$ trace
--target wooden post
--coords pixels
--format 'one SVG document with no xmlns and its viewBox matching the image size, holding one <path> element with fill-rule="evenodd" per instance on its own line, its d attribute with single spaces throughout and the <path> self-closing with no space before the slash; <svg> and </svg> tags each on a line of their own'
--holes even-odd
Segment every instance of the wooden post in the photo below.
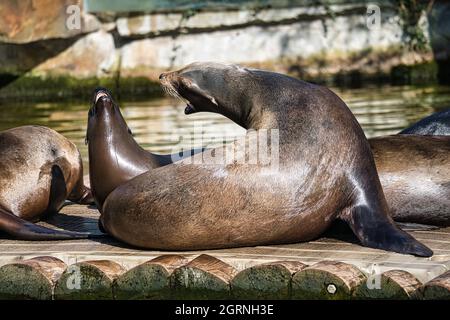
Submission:
<svg viewBox="0 0 450 320">
<path fill-rule="evenodd" d="M 68 267 L 57 282 L 54 295 L 55 299 L 64 300 L 73 299 L 80 300 L 103 299 L 113 299 L 112 284 L 114 279 L 126 270 L 121 266 L 113 261 L 105 260 L 97 260 L 95 261 L 87 261 L 74 264 Z"/>
<path fill-rule="evenodd" d="M 187 259 L 178 255 L 162 255 L 133 268 L 121 275 L 114 281 L 113 286 L 114 295 L 115 299 L 119 299 L 123 300 L 128 299 L 166 299 L 170 297 L 170 276 L 175 269 L 188 263 Z"/>
<path fill-rule="evenodd" d="M 178 268 L 174 271 L 171 277 L 171 285 L 173 289 L 174 298 L 179 299 L 224 299 L 230 297 L 230 282 L 237 272 L 233 267 L 222 261 L 206 254 L 202 254 L 186 265 Z"/>
<path fill-rule="evenodd" d="M 292 281 L 292 299 L 328 299 L 333 300 L 346 299 L 350 299 L 354 290 L 366 281 L 365 275 L 358 269 L 352 265 L 340 262 L 328 261 L 321 261 L 294 274 Z"/>
<path fill-rule="evenodd" d="M 43 256 L 30 259 L 5 265 L 0 268 L 0 299 L 21 299 L 48 300 L 52 300 L 54 286 L 56 281 L 66 268 L 66 264 L 62 261 L 56 258 L 48 256 Z"/>
<path fill-rule="evenodd" d="M 278 262 L 266 263 L 248 268 L 240 272 L 232 279 L 231 283 L 232 297 L 239 299 L 290 299 L 290 294 L 291 282 L 293 274 L 305 268 L 307 266 L 301 262 L 293 261 L 276 261 Z"/>
<path fill-rule="evenodd" d="M 357 299 L 393 299 L 398 300 L 411 299 L 415 299 L 419 298 L 418 290 L 422 285 L 418 279 L 408 272 L 401 270 L 390 270 L 378 275 L 370 276 L 366 283 L 364 283 L 357 288 L 354 293 L 354 297 Z"/>
<path fill-rule="evenodd" d="M 420 290 L 424 300 L 432 300 L 436 299 L 443 300 L 450 300 L 450 270 L 426 283 Z"/>
</svg>

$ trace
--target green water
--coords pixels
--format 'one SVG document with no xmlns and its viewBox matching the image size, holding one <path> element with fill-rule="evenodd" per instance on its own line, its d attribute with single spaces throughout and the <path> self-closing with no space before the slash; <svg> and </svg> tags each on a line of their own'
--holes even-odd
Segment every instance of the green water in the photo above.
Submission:
<svg viewBox="0 0 450 320">
<path fill-rule="evenodd" d="M 165 153 L 178 151 L 183 147 L 190 147 L 189 137 L 200 129 L 203 134 L 203 145 L 213 145 L 223 140 L 228 141 L 237 136 L 245 134 L 245 130 L 224 117 L 216 114 L 208 113 L 200 113 L 186 116 L 183 111 L 185 106 L 178 101 L 170 98 L 163 98 L 138 102 L 130 102 L 124 101 L 120 103 L 123 114 L 137 141 L 146 149 L 156 152 Z M 431 86 L 427 87 L 395 87 L 388 86 L 380 87 L 342 90 L 344 89 L 333 89 L 349 106 L 362 126 L 368 137 L 393 134 L 433 112 L 450 107 L 450 87 Z M 0 105 L 0 130 L 28 124 L 36 124 L 48 126 L 63 134 L 78 146 L 86 164 L 87 160 L 87 147 L 84 143 L 89 103 L 36 103 L 4 104 Z"/>
</svg>

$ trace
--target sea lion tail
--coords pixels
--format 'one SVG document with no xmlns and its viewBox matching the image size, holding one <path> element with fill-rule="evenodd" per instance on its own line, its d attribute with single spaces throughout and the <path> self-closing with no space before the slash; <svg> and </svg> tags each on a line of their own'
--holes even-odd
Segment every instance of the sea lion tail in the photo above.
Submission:
<svg viewBox="0 0 450 320">
<path fill-rule="evenodd" d="M 359 205 L 345 209 L 346 213 L 340 216 L 347 223 L 364 246 L 375 248 L 406 254 L 410 254 L 422 257 L 429 257 L 433 255 L 433 251 L 406 232 L 400 229 L 396 226 L 391 218 L 377 213 L 365 205 Z"/>
<path fill-rule="evenodd" d="M 50 229 L 24 220 L 4 210 L 0 209 L 0 231 L 2 231 L 16 239 L 21 240 L 33 240 L 37 241 L 54 240 L 65 240 L 82 239 L 95 238 L 99 236 L 86 233 L 67 231 Z"/>
</svg>

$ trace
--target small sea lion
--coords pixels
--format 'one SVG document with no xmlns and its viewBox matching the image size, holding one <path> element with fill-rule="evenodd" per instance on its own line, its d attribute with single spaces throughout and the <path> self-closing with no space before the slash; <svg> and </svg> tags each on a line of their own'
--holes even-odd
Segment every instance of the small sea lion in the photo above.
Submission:
<svg viewBox="0 0 450 320">
<path fill-rule="evenodd" d="M 0 132 L 0 230 L 13 238 L 25 240 L 57 240 L 87 238 L 90 234 L 55 230 L 32 223 L 49 214 L 59 211 L 66 199 L 83 204 L 87 204 L 93 201 L 89 188 L 85 187 L 83 181 L 83 168 L 80 154 L 76 146 L 63 136 L 50 128 L 39 126 L 22 126 Z"/>
<path fill-rule="evenodd" d="M 108 90 L 104 88 L 98 88 L 94 90 L 91 107 L 88 114 L 88 121 L 86 137 L 86 142 L 88 145 L 90 182 L 92 192 L 98 209 L 102 212 L 102 207 L 105 199 L 116 187 L 149 170 L 160 167 L 202 151 L 203 149 L 196 149 L 176 154 L 162 155 L 149 152 L 143 149 L 135 140 L 129 128 L 122 115 L 119 107 Z"/>
</svg>

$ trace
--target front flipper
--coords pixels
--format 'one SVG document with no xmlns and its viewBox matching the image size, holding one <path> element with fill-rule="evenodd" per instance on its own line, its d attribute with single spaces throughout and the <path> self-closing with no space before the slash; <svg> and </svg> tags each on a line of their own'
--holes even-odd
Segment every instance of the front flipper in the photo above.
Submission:
<svg viewBox="0 0 450 320">
<path fill-rule="evenodd" d="M 96 204 L 90 188 L 87 187 L 83 185 L 82 188 L 75 193 L 72 193 L 68 198 L 69 201 L 79 204 L 84 205 Z"/>
<path fill-rule="evenodd" d="M 345 214 L 341 215 L 341 218 L 348 223 L 350 227 L 364 246 L 375 248 L 406 254 L 410 254 L 423 257 L 429 257 L 433 255 L 433 251 L 415 239 L 409 234 L 395 226 L 393 220 L 389 218 L 372 211 L 368 206 L 362 205 L 358 205 L 353 207 L 347 208 Z"/>
<path fill-rule="evenodd" d="M 14 238 L 20 240 L 34 240 L 38 241 L 51 240 L 67 240 L 78 239 L 97 238 L 98 236 L 85 233 L 56 230 L 37 225 L 33 223 L 24 220 L 7 211 L 0 209 L 0 231 L 2 231 Z"/>
<path fill-rule="evenodd" d="M 90 188 L 86 187 L 84 183 L 84 179 L 83 175 L 81 171 L 77 182 L 67 198 L 69 201 L 80 204 L 85 205 L 94 204 L 95 201 Z M 62 170 L 58 170 L 55 168 L 52 173 L 52 186 L 54 183 L 55 187 L 60 187 L 61 190 L 65 190 L 66 186 L 63 175 Z M 50 204 L 52 201 L 50 199 Z"/>
<path fill-rule="evenodd" d="M 51 169 L 51 181 L 49 199 L 48 206 L 46 212 L 43 216 L 51 214 L 56 213 L 60 210 L 64 203 L 66 199 L 67 194 L 67 190 L 63 172 L 61 168 L 57 165 L 53 165 Z"/>
</svg>

